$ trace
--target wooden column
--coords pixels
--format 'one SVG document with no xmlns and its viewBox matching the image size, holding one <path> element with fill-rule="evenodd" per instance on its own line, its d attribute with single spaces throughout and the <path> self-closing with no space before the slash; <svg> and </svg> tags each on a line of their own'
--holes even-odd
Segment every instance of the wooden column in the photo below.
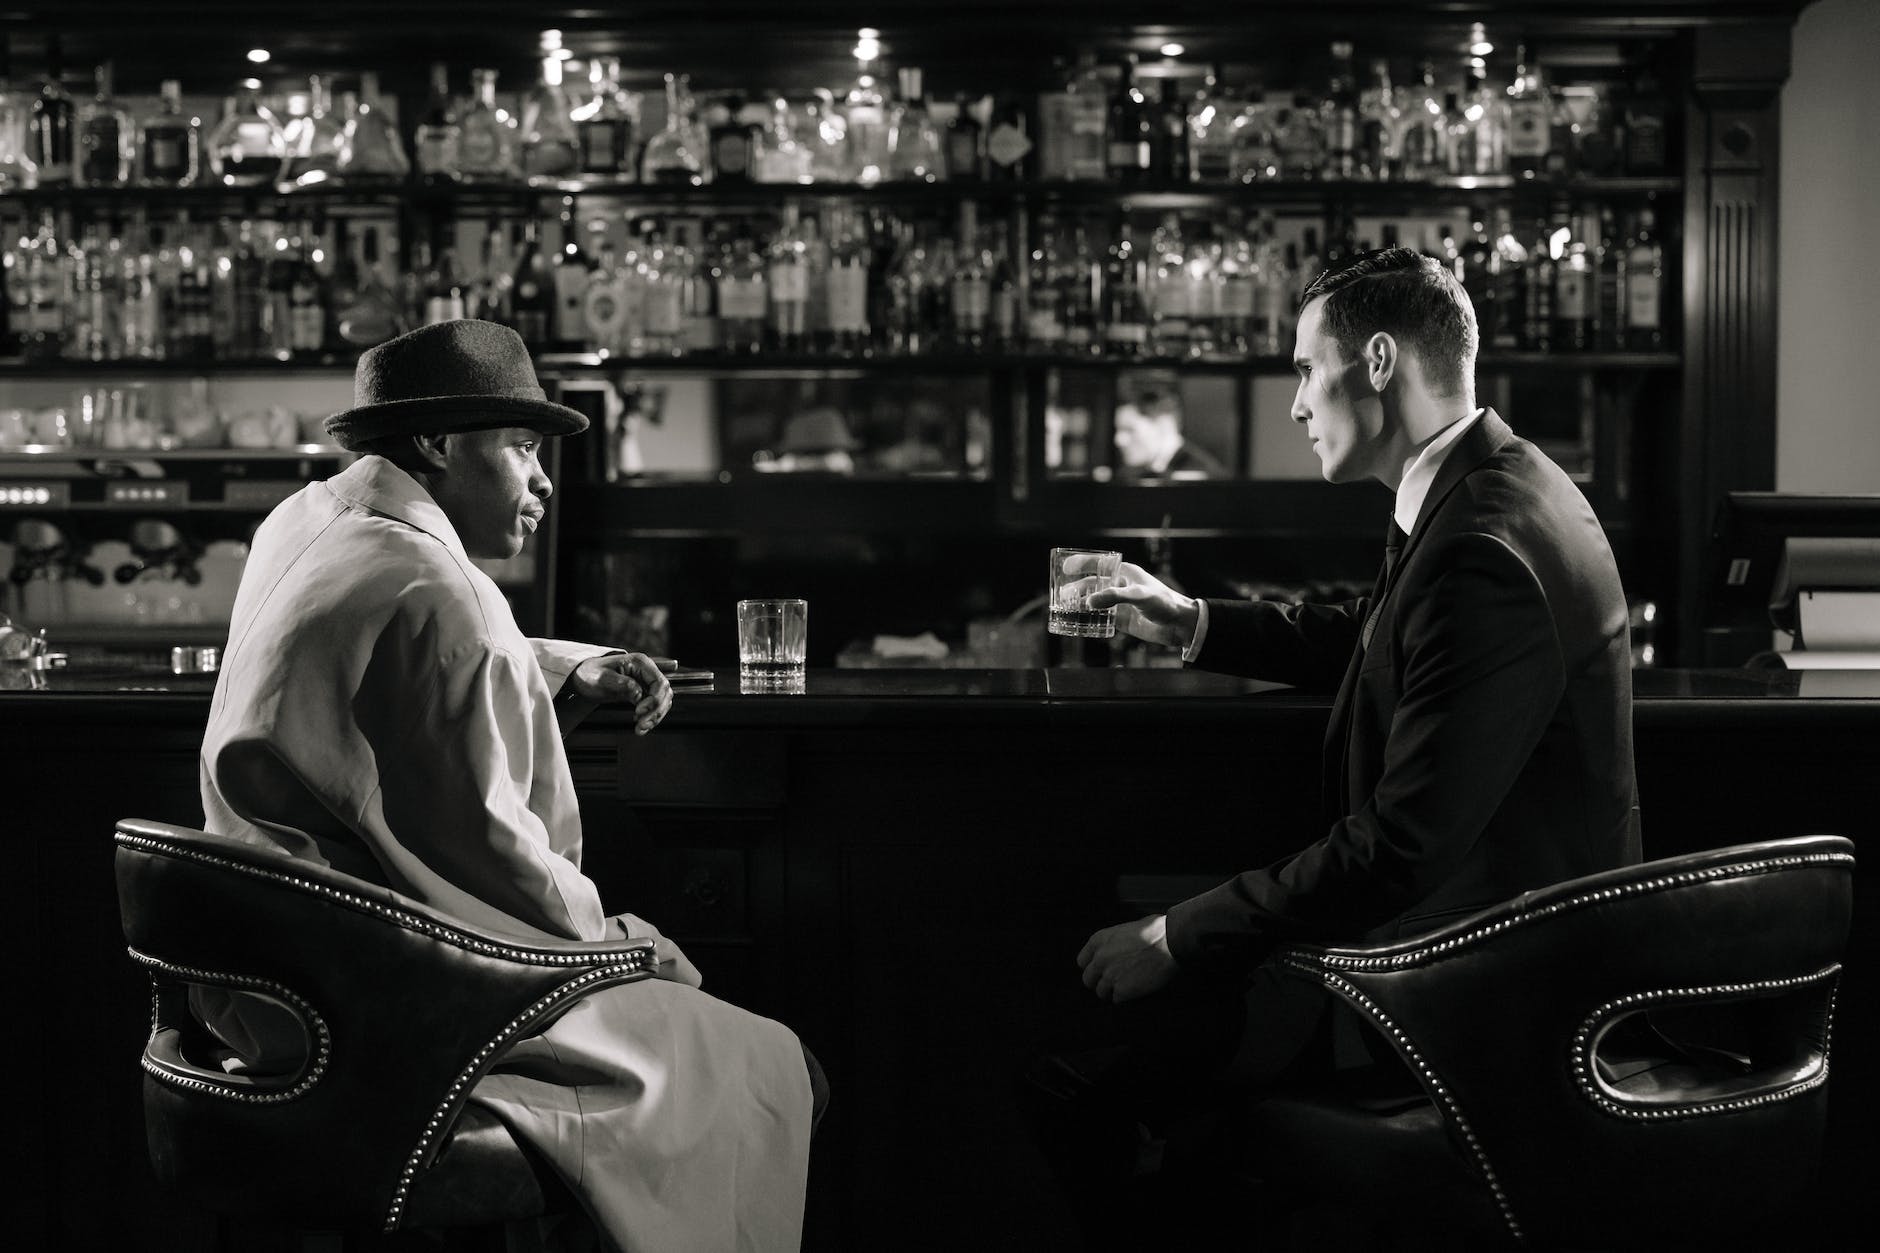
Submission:
<svg viewBox="0 0 1880 1253">
<path fill-rule="evenodd" d="M 1708 534 L 1719 500 L 1730 490 L 1770 490 L 1775 484 L 1777 299 L 1780 91 L 1790 71 L 1791 18 L 1702 27 L 1694 30 L 1685 149 L 1686 189 L 1682 254 L 1684 401 L 1678 446 L 1682 464 L 1664 484 L 1680 484 L 1678 561 L 1679 665 L 1700 665 L 1719 660 L 1701 656 L 1700 631 Z"/>
</svg>

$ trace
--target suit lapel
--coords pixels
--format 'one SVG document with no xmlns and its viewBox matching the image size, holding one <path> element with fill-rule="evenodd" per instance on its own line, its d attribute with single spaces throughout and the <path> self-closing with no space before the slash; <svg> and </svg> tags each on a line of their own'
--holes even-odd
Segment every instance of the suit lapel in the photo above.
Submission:
<svg viewBox="0 0 1880 1253">
<path fill-rule="evenodd" d="M 1377 604 L 1367 607 L 1367 618 L 1373 620 L 1398 582 L 1409 559 L 1444 502 L 1467 476 L 1514 437 L 1511 428 L 1489 407 L 1480 418 L 1461 438 L 1443 463 L 1420 510 L 1419 515 L 1388 578 L 1377 592 Z M 1351 801 L 1348 776 L 1353 703 L 1368 641 L 1355 647 L 1333 706 L 1325 743 L 1322 793 L 1327 810 L 1335 819 L 1349 812 Z"/>
</svg>

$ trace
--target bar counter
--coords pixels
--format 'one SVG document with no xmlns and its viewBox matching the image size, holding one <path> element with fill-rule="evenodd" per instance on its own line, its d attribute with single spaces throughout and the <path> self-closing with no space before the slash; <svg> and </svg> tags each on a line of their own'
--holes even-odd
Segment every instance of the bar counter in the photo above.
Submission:
<svg viewBox="0 0 1880 1253">
<path fill-rule="evenodd" d="M 803 695 L 741 695 L 735 669 L 720 669 L 714 689 L 681 691 L 661 728 L 635 737 L 625 710 L 599 710 L 566 741 L 586 825 L 585 863 L 609 907 L 652 918 L 695 959 L 711 992 L 791 1024 L 825 1063 L 836 1094 L 815 1150 L 807 1248 L 1070 1248 L 1069 1227 L 1011 1102 L 1013 1075 L 1029 1057 L 1098 1039 L 1104 1014 L 1078 981 L 1073 957 L 1092 929 L 1155 909 L 1317 838 L 1319 756 L 1331 695 L 1183 670 L 810 671 Z M 34 868 L 8 877 L 8 935 L 34 975 L 26 998 L 79 1054 L 64 1061 L 95 1083 L 33 1086 L 28 1117 L 47 1153 L 17 1195 L 43 1198 L 46 1247 L 206 1248 L 202 1217 L 154 1187 L 144 1163 L 137 1056 L 146 1030 L 147 994 L 122 949 L 111 870 L 111 825 L 125 815 L 199 825 L 195 763 L 212 679 L 92 671 L 48 671 L 41 691 L 0 690 L 0 742 L 8 831 Z M 1880 845 L 1880 676 L 1829 672 L 1640 670 L 1635 677 L 1637 755 L 1647 857 L 1822 830 Z M 1835 1015 L 1829 1164 L 1816 1213 L 1825 1243 L 1880 1220 L 1880 1207 L 1852 1172 L 1880 1143 L 1870 1119 L 1880 982 L 1873 950 L 1876 852 L 1856 874 L 1856 926 Z"/>
</svg>

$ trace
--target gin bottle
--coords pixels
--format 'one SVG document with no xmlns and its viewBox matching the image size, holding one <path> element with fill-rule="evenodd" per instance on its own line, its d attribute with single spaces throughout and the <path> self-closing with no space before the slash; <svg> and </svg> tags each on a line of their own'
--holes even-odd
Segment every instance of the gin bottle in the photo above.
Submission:
<svg viewBox="0 0 1880 1253">
<path fill-rule="evenodd" d="M 202 140 L 200 119 L 183 110 L 179 79 L 164 79 L 161 85 L 159 102 L 154 111 L 144 117 L 140 126 L 137 180 L 141 185 L 156 187 L 194 186 L 202 174 Z"/>
<path fill-rule="evenodd" d="M 130 178 L 134 153 L 131 121 L 114 97 L 112 63 L 106 60 L 95 68 L 95 95 L 79 112 L 78 183 L 90 187 L 123 186 Z"/>
<path fill-rule="evenodd" d="M 573 175 L 580 166 L 580 155 L 571 106 L 562 85 L 562 63 L 560 57 L 551 54 L 542 58 L 540 78 L 523 102 L 521 125 L 521 163 L 523 176 L 532 182 L 555 180 Z"/>
<path fill-rule="evenodd" d="M 300 188 L 328 183 L 338 173 L 343 135 L 341 120 L 334 115 L 330 81 L 318 74 L 309 77 L 308 113 L 296 119 L 286 130 L 286 158 L 283 162 L 280 181 L 285 186 Z"/>
<path fill-rule="evenodd" d="M 206 146 L 212 177 L 219 185 L 237 187 L 259 187 L 270 183 L 279 171 L 286 152 L 286 138 L 275 116 L 261 103 L 259 79 L 242 80 L 239 93 L 225 100 L 223 115 L 210 134 Z"/>
<path fill-rule="evenodd" d="M 702 150 L 696 142 L 692 117 L 692 103 L 686 76 L 669 73 L 665 75 L 666 114 L 664 128 L 649 140 L 642 158 L 643 181 L 656 184 L 701 186 L 705 180 Z"/>
<path fill-rule="evenodd" d="M 341 177 L 350 182 L 366 180 L 401 180 L 410 173 L 410 163 L 380 96 L 377 72 L 366 71 L 361 74 L 361 85 L 358 101 L 348 112 L 343 126 L 338 157 L 338 170 Z"/>
<path fill-rule="evenodd" d="M 497 71 L 492 69 L 474 69 L 471 74 L 473 89 L 472 99 L 459 117 L 459 175 L 469 181 L 496 182 L 512 180 L 516 177 L 515 154 L 516 127 L 514 118 L 498 106 L 496 98 Z"/>
<path fill-rule="evenodd" d="M 430 93 L 414 134 L 416 161 L 420 174 L 428 180 L 455 180 L 460 174 L 460 129 L 456 106 L 450 95 L 447 64 L 435 61 L 430 69 Z"/>
</svg>

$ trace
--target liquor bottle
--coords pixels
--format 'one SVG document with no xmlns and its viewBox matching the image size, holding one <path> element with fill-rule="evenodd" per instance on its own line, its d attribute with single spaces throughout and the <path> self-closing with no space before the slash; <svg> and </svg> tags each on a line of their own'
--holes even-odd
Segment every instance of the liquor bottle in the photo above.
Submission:
<svg viewBox="0 0 1880 1253">
<path fill-rule="evenodd" d="M 1497 208 L 1493 240 L 1494 251 L 1490 261 L 1490 285 L 1493 292 L 1494 310 L 1492 337 L 1486 341 L 1496 351 L 1509 351 L 1524 347 L 1526 271 L 1529 261 L 1529 252 L 1514 232 L 1511 209 Z"/>
<path fill-rule="evenodd" d="M 741 95 L 733 94 L 718 110 L 718 115 L 708 129 L 711 159 L 714 181 L 734 183 L 751 182 L 757 139 L 756 129 L 743 115 L 745 103 Z"/>
<path fill-rule="evenodd" d="M 516 329 L 527 345 L 538 350 L 547 346 L 556 303 L 553 277 L 549 261 L 540 244 L 536 220 L 532 216 L 524 221 L 522 250 L 517 260 L 512 288 L 513 311 Z"/>
<path fill-rule="evenodd" d="M 1507 91 L 1508 103 L 1507 153 L 1511 172 L 1522 178 L 1534 178 L 1545 172 L 1551 145 L 1554 103 L 1539 63 L 1529 63 L 1525 45 L 1518 45 L 1515 75 Z"/>
<path fill-rule="evenodd" d="M 1054 264 L 1054 277 L 1060 289 L 1059 307 L 1063 324 L 1065 349 L 1071 353 L 1098 354 L 1102 352 L 1104 264 L 1090 247 L 1087 228 L 1081 220 L 1072 226 L 1070 249 Z"/>
<path fill-rule="evenodd" d="M 1051 87 L 1037 94 L 1034 111 L 1038 122 L 1036 171 L 1039 181 L 1061 181 L 1069 179 L 1070 150 L 1072 145 L 1071 130 L 1071 75 L 1065 58 L 1060 56 L 1052 58 Z"/>
<path fill-rule="evenodd" d="M 1182 96 L 1179 83 L 1173 78 L 1165 78 L 1161 85 L 1159 115 L 1157 121 L 1159 140 L 1153 162 L 1156 176 L 1174 184 L 1191 182 L 1192 170 L 1188 140 L 1188 102 Z"/>
<path fill-rule="evenodd" d="M 715 269 L 714 275 L 721 337 L 725 348 L 733 353 L 757 353 L 763 349 L 768 308 L 768 292 L 764 262 L 755 249 L 747 226 L 741 225 Z"/>
<path fill-rule="evenodd" d="M 31 158 L 28 130 L 30 108 L 14 96 L 11 84 L 10 47 L 5 37 L 0 34 L 0 193 L 30 189 L 38 185 L 37 163 Z M 9 336 L 17 337 L 18 328 L 14 327 Z M 22 246 L 27 236 L 21 235 Z"/>
<path fill-rule="evenodd" d="M 1121 63 L 1121 74 L 1109 106 L 1107 122 L 1107 178 L 1128 185 L 1136 185 L 1148 180 L 1153 169 L 1156 128 L 1144 95 L 1134 82 L 1135 61 L 1132 56 Z"/>
<path fill-rule="evenodd" d="M 945 137 L 946 166 L 949 180 L 979 180 L 985 178 L 984 159 L 982 148 L 982 128 L 972 112 L 972 105 L 967 96 L 962 94 L 956 98 L 955 113 L 948 125 Z"/>
<path fill-rule="evenodd" d="M 225 99 L 223 115 L 210 133 L 205 145 L 211 178 L 220 185 L 234 187 L 261 187 L 272 183 L 279 171 L 286 152 L 286 138 L 274 114 L 263 105 L 260 98 L 261 82 L 252 78 L 241 81 L 237 95 Z"/>
<path fill-rule="evenodd" d="M 666 114 L 664 128 L 649 139 L 642 157 L 642 181 L 656 184 L 697 186 L 705 183 L 702 150 L 694 142 L 690 92 L 686 76 L 669 73 L 665 75 Z"/>
<path fill-rule="evenodd" d="M 1498 319 L 1492 267 L 1494 244 L 1482 216 L 1472 217 L 1469 237 L 1460 245 L 1459 278 L 1475 312 L 1478 328 L 1478 344 L 1487 349 L 1493 342 Z"/>
<path fill-rule="evenodd" d="M 890 120 L 890 177 L 896 180 L 934 182 L 944 180 L 947 172 L 942 136 L 929 111 L 924 97 L 922 71 L 915 67 L 903 67 L 897 71 L 900 98 L 892 112 Z"/>
<path fill-rule="evenodd" d="M 985 348 L 990 315 L 991 273 L 985 264 L 979 236 L 977 204 L 967 199 L 959 206 L 959 222 L 954 264 L 949 280 L 953 342 L 958 347 L 976 352 Z"/>
<path fill-rule="evenodd" d="M 1625 262 L 1626 349 L 1634 351 L 1661 351 L 1665 343 L 1663 324 L 1663 248 L 1655 233 L 1655 212 L 1649 208 L 1638 210 L 1635 227 L 1627 238 Z"/>
<path fill-rule="evenodd" d="M 1656 76 L 1647 70 L 1638 76 L 1634 89 L 1626 98 L 1623 106 L 1625 167 L 1627 173 L 1650 175 L 1664 172 L 1668 159 L 1667 145 L 1666 100 Z"/>
<path fill-rule="evenodd" d="M 1323 171 L 1325 177 L 1352 179 L 1358 176 L 1359 118 L 1359 95 L 1355 71 L 1352 63 L 1353 49 L 1350 41 L 1338 40 L 1331 44 L 1331 66 L 1327 83 L 1327 94 L 1321 106 L 1322 129 L 1326 137 L 1326 165 Z"/>
<path fill-rule="evenodd" d="M 1475 124 L 1474 169 L 1468 172 L 1480 175 L 1499 175 L 1508 172 L 1507 136 L 1508 128 L 1508 106 L 1505 92 L 1489 86 L 1484 69 L 1471 68 L 1473 86 L 1465 103 L 1465 110 Z"/>
<path fill-rule="evenodd" d="M 1419 83 L 1412 89 L 1402 114 L 1401 129 L 1397 144 L 1401 162 L 1401 177 L 1410 180 L 1426 180 L 1444 171 L 1444 105 L 1436 91 L 1433 65 L 1426 61 L 1421 64 Z"/>
<path fill-rule="evenodd" d="M 682 219 L 674 224 L 670 266 L 680 289 L 681 336 L 678 349 L 679 353 L 703 353 L 715 350 L 719 345 L 713 283 L 705 262 L 705 247 L 701 240 L 699 224 L 696 220 Z"/>
<path fill-rule="evenodd" d="M 1172 213 L 1164 215 L 1152 234 L 1146 272 L 1148 280 L 1145 296 L 1149 317 L 1149 348 L 1154 355 L 1177 357 L 1186 355 L 1190 347 L 1192 332 L 1192 290 L 1188 282 L 1186 248 L 1178 215 Z"/>
<path fill-rule="evenodd" d="M 1253 323 L 1250 348 L 1256 355 L 1277 356 L 1290 352 L 1289 325 L 1292 316 L 1294 276 L 1285 254 L 1277 243 L 1275 218 L 1269 213 L 1262 216 L 1255 254 L 1258 264 L 1254 301 Z"/>
<path fill-rule="evenodd" d="M 591 99 L 575 109 L 573 115 L 580 148 L 580 171 L 585 174 L 632 180 L 637 173 L 634 157 L 634 110 L 620 83 L 620 60 L 614 56 L 596 56 L 590 63 Z"/>
<path fill-rule="evenodd" d="M 155 187 L 193 186 L 202 176 L 202 139 L 200 119 L 186 112 L 182 106 L 180 80 L 166 79 L 161 83 L 159 104 L 141 121 L 137 180 L 141 185 Z"/>
<path fill-rule="evenodd" d="M 80 185 L 90 187 L 122 186 L 130 180 L 135 150 L 130 119 L 114 97 L 112 63 L 106 60 L 95 68 L 95 95 L 78 112 L 77 180 Z"/>
<path fill-rule="evenodd" d="M 1602 351 L 1623 349 L 1625 337 L 1624 304 L 1624 253 L 1616 236 L 1614 211 L 1609 205 L 1600 207 L 1597 225 L 1598 235 L 1593 264 L 1595 277 L 1595 346 Z"/>
<path fill-rule="evenodd" d="M 1466 114 L 1461 104 L 1459 93 L 1449 92 L 1445 94 L 1442 120 L 1442 151 L 1445 171 L 1452 176 L 1466 176 L 1476 172 L 1478 131 L 1474 123 Z"/>
<path fill-rule="evenodd" d="M 1529 250 L 1528 263 L 1524 273 L 1524 295 L 1523 306 L 1525 321 L 1521 347 L 1530 351 L 1548 352 L 1553 348 L 1553 322 L 1557 267 L 1554 244 L 1547 221 L 1543 218 L 1536 218 L 1530 234 L 1535 243 Z"/>
<path fill-rule="evenodd" d="M 410 174 L 410 162 L 380 95 L 378 76 L 375 71 L 363 71 L 360 76 L 360 89 L 357 101 L 345 112 L 337 163 L 338 176 L 349 183 L 380 180 L 401 180 Z"/>
<path fill-rule="evenodd" d="M 471 70 L 472 96 L 457 118 L 458 136 L 458 155 L 457 172 L 462 179 L 473 182 L 504 182 L 517 177 L 515 156 L 516 134 L 515 119 L 499 106 L 496 98 L 497 70 L 479 68 Z"/>
<path fill-rule="evenodd" d="M 281 361 L 291 360 L 293 352 L 292 292 L 296 268 L 291 238 L 283 232 L 273 238 L 266 255 L 264 269 L 262 319 L 262 350 L 267 357 Z M 194 247 L 185 244 L 177 250 L 180 269 L 179 303 L 184 302 L 193 265 Z"/>
<path fill-rule="evenodd" d="M 492 218 L 487 227 L 481 247 L 480 267 L 468 284 L 466 294 L 466 317 L 513 326 L 514 318 L 513 308 L 514 260 L 510 254 L 508 225 L 500 219 Z"/>
<path fill-rule="evenodd" d="M 1189 176 L 1195 183 L 1222 184 L 1233 181 L 1237 132 L 1236 124 L 1246 113 L 1245 104 L 1225 98 L 1215 76 L 1209 73 L 1187 111 L 1185 135 L 1189 156 Z"/>
<path fill-rule="evenodd" d="M 24 290 L 24 316 L 13 330 L 18 339 L 22 356 L 29 360 L 48 360 L 59 355 L 63 345 L 66 304 L 64 297 L 64 251 L 53 212 L 42 207 L 37 230 L 22 242 L 20 260 L 15 264 L 25 271 L 19 278 Z"/>
<path fill-rule="evenodd" d="M 133 215 L 120 258 L 121 272 L 119 287 L 122 303 L 119 355 L 129 359 L 151 360 L 162 356 L 164 346 L 160 295 L 155 279 L 154 255 L 141 209 Z"/>
<path fill-rule="evenodd" d="M 244 219 L 237 230 L 231 251 L 229 285 L 231 304 L 231 319 L 226 341 L 232 355 L 246 359 L 257 359 L 264 355 L 262 338 L 263 312 L 266 301 L 266 270 L 269 242 L 258 237 L 254 222 Z M 164 255 L 159 251 L 159 268 Z"/>
<path fill-rule="evenodd" d="M 453 247 L 446 246 L 437 250 L 435 264 L 424 276 L 424 325 L 431 325 L 464 318 L 466 314 L 464 287 Z"/>
<path fill-rule="evenodd" d="M 425 179 L 435 181 L 455 180 L 460 174 L 460 144 L 461 130 L 449 88 L 448 66 L 443 62 L 434 62 L 430 69 L 430 92 L 424 110 L 418 120 L 414 135 L 414 146 L 418 170 Z"/>
<path fill-rule="evenodd" d="M 829 330 L 831 352 L 847 355 L 860 355 L 871 347 L 871 332 L 869 304 L 871 252 L 853 215 L 838 210 L 832 211 L 828 244 L 829 256 L 824 278 L 826 292 L 825 307 Z"/>
<path fill-rule="evenodd" d="M 1075 181 L 1099 182 L 1106 177 L 1109 103 L 1108 92 L 1094 51 L 1086 49 L 1079 52 L 1075 70 L 1068 84 L 1069 151 L 1065 176 Z"/>
<path fill-rule="evenodd" d="M 684 352 L 683 281 L 676 258 L 657 227 L 650 226 L 644 233 L 639 270 L 643 286 L 645 315 L 644 352 L 647 356 L 678 356 Z"/>
<path fill-rule="evenodd" d="M 280 182 L 287 187 L 307 187 L 327 183 L 338 173 L 343 131 L 341 120 L 334 114 L 330 83 L 325 76 L 316 74 L 309 77 L 308 112 L 285 128 L 286 156 L 281 169 Z"/>
<path fill-rule="evenodd" d="M 1047 355 L 1058 352 L 1063 346 L 1065 331 L 1062 304 L 1063 293 L 1058 264 L 1061 241 L 1055 216 L 1046 210 L 1037 220 L 1028 268 L 1028 289 L 1024 322 L 1024 339 L 1029 351 Z"/>
<path fill-rule="evenodd" d="M 1366 179 L 1395 180 L 1403 177 L 1403 158 L 1400 143 L 1404 129 L 1404 114 L 1401 95 L 1392 84 L 1388 60 L 1374 59 L 1370 64 L 1371 83 L 1360 96 L 1359 112 L 1357 177 Z"/>
<path fill-rule="evenodd" d="M 520 163 L 523 177 L 530 182 L 552 181 L 573 175 L 580 167 L 580 149 L 572 115 L 573 109 L 563 88 L 562 59 L 552 52 L 542 58 L 539 79 L 522 102 L 520 131 Z"/>
<path fill-rule="evenodd" d="M 1553 240 L 1564 240 L 1555 269 L 1554 323 L 1551 343 L 1556 351 L 1586 351 L 1592 347 L 1594 303 L 1594 280 L 1582 223 L 1571 218 L 1566 203 L 1557 202 L 1553 218 Z"/>
<path fill-rule="evenodd" d="M 847 125 L 847 169 L 850 181 L 871 186 L 887 177 L 890 161 L 890 145 L 887 104 L 877 73 L 878 65 L 872 58 L 859 58 L 859 72 L 856 82 L 848 91 L 843 102 L 843 112 Z"/>
<path fill-rule="evenodd" d="M 989 230 L 984 236 L 986 251 L 982 253 L 982 263 L 990 274 L 990 308 L 988 320 L 988 346 L 1003 351 L 1010 351 L 1020 343 L 1019 324 L 1019 287 L 1017 277 L 1001 233 Z"/>
<path fill-rule="evenodd" d="M 47 74 L 40 91 L 32 103 L 29 120 L 29 155 L 36 166 L 40 185 L 58 185 L 72 183 L 75 171 L 75 108 L 62 83 L 63 65 L 60 37 L 54 34 L 47 36 Z"/>
<path fill-rule="evenodd" d="M 554 309 L 549 328 L 550 345 L 559 351 L 575 351 L 584 336 L 585 314 L 585 294 L 592 277 L 593 261 L 583 249 L 574 218 L 574 202 L 572 197 L 564 197 L 559 218 L 559 247 L 552 272 Z"/>
<path fill-rule="evenodd" d="M 1257 290 L 1260 266 L 1241 215 L 1236 211 L 1228 219 L 1214 269 L 1216 290 L 1213 303 L 1215 314 L 1214 349 L 1240 356 L 1252 351 Z"/>
<path fill-rule="evenodd" d="M 327 324 L 326 294 L 320 275 L 312 258 L 311 231 L 303 228 L 297 250 L 290 293 L 291 340 L 293 355 L 298 358 L 316 356 L 324 349 Z"/>
<path fill-rule="evenodd" d="M 991 181 L 1008 182 L 1022 181 L 1029 177 L 1029 163 L 1027 159 L 1034 147 L 1029 134 L 1030 126 L 1021 97 L 1016 93 L 1003 93 L 994 97 L 994 106 L 986 133 L 986 178 Z"/>
<path fill-rule="evenodd" d="M 926 328 L 923 323 L 924 289 L 934 278 L 931 260 L 923 243 L 920 225 L 904 222 L 896 228 L 897 242 L 887 283 L 888 311 L 886 322 L 888 351 L 897 355 L 916 355 L 927 349 Z"/>
<path fill-rule="evenodd" d="M 357 280 L 346 300 L 336 303 L 334 311 L 335 325 L 339 339 L 348 345 L 360 348 L 374 346 L 398 334 L 400 317 L 396 296 L 385 280 L 380 254 L 379 234 L 376 227 L 367 226 L 362 233 L 359 247 Z"/>
<path fill-rule="evenodd" d="M 1136 248 L 1129 222 L 1125 219 L 1119 226 L 1116 240 L 1111 246 L 1106 270 L 1104 344 L 1107 353 L 1119 356 L 1138 356 L 1147 346 L 1149 329 L 1148 312 L 1144 303 L 1144 260 Z"/>
<path fill-rule="evenodd" d="M 768 249 L 767 266 L 770 341 L 780 352 L 801 352 L 807 347 L 809 286 L 808 245 L 801 226 L 799 205 L 793 200 L 784 203 L 781 224 Z"/>
<path fill-rule="evenodd" d="M 622 290 L 619 259 L 612 243 L 604 239 L 598 245 L 596 263 L 583 297 L 584 330 L 583 341 L 587 350 L 606 355 L 619 355 L 624 351 Z"/>
</svg>

